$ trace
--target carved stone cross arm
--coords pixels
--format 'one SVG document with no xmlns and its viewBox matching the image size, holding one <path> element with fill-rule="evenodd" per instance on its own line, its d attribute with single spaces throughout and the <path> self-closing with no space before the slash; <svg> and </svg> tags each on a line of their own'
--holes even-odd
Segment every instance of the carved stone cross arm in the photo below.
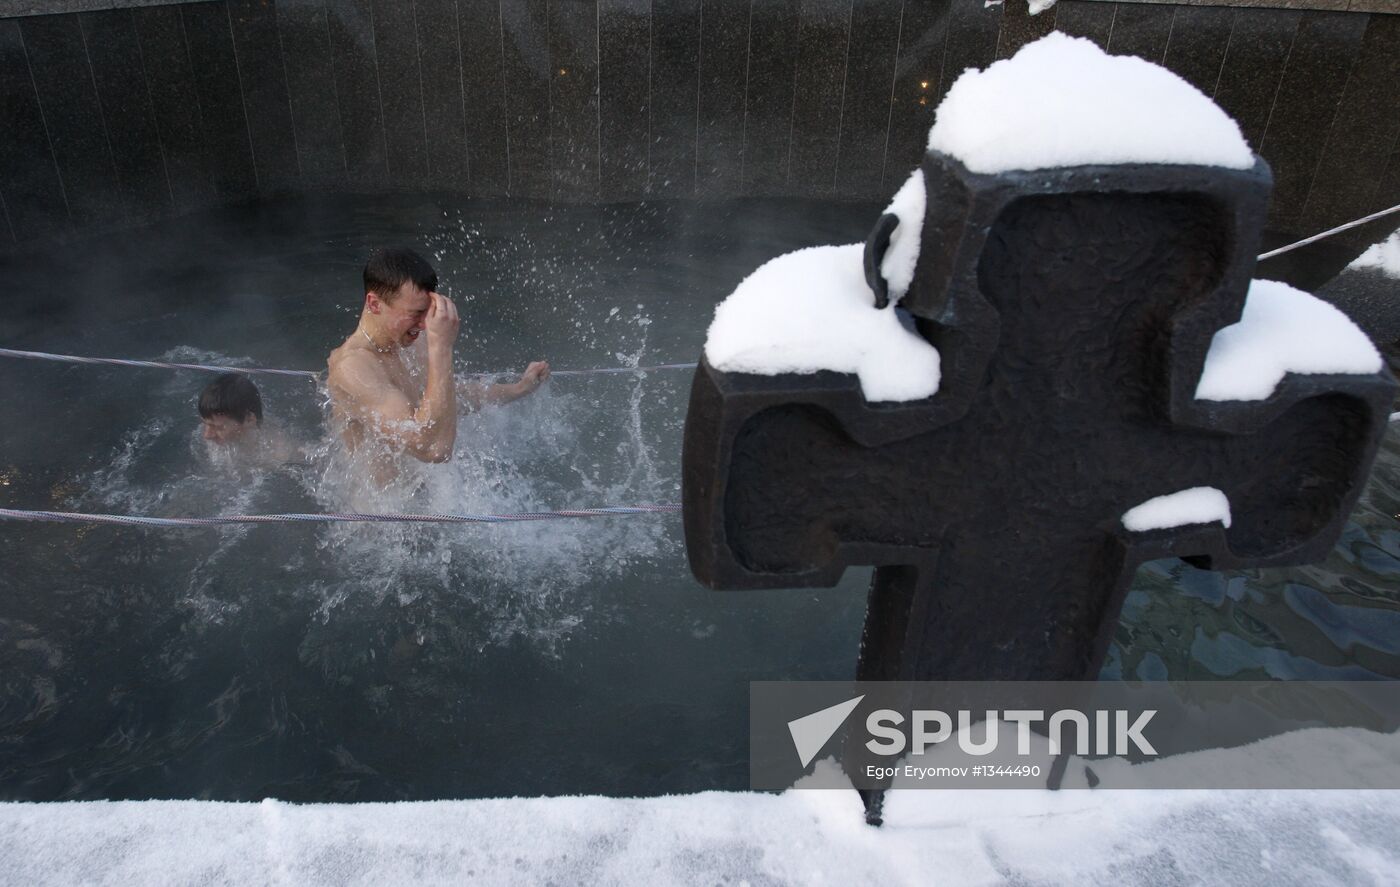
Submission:
<svg viewBox="0 0 1400 887">
<path fill-rule="evenodd" d="M 866 679 L 1093 679 L 1100 669 L 1134 570 L 1145 560 L 1175 555 L 1215 567 L 1297 563 L 1320 558 L 1333 546 L 1369 470 L 1395 390 L 1389 373 L 1288 375 L 1264 401 L 1205 401 L 1195 396 L 1215 333 L 1241 319 L 1271 181 L 1263 161 L 1248 170 L 1172 165 L 1098 166 L 980 175 L 947 156 L 931 151 L 922 164 L 927 206 L 914 280 L 900 303 L 942 358 L 938 393 L 918 402 L 867 403 L 855 376 L 833 372 L 771 376 L 720 372 L 702 360 L 692 390 L 683 461 L 686 543 L 696 578 L 714 589 L 833 586 L 849 565 L 877 566 L 857 675 Z M 1228 504 L 1221 519 L 1129 530 L 1124 515 L 1151 499 L 1206 487 Z M 867 243 L 866 270 L 877 269 L 894 223 L 887 215 Z"/>
</svg>

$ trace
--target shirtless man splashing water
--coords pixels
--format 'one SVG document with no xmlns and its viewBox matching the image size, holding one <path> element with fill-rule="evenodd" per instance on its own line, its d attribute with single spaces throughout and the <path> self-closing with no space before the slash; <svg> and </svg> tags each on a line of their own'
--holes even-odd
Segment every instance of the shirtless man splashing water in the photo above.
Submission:
<svg viewBox="0 0 1400 887">
<path fill-rule="evenodd" d="M 407 249 L 380 249 L 371 256 L 364 270 L 364 304 L 357 329 L 328 356 L 328 386 L 334 412 L 347 446 L 352 452 L 375 440 L 387 447 L 387 453 L 405 453 L 422 462 L 445 462 L 451 458 L 456 438 L 459 399 L 470 409 L 509 402 L 532 393 L 550 376 L 547 362 L 531 362 L 518 382 L 507 384 L 480 384 L 456 380 L 453 375 L 453 346 L 459 330 L 459 313 L 451 301 L 436 292 L 437 274 L 424 258 Z M 384 486 L 397 474 L 387 458 L 374 459 L 375 480 Z M 406 362 L 405 355 L 416 355 L 418 359 Z"/>
</svg>

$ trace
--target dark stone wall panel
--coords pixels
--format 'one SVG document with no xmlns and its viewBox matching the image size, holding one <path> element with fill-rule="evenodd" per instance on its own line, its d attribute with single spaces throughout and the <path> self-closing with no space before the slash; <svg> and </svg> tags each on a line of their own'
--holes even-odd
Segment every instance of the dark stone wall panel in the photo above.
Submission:
<svg viewBox="0 0 1400 887">
<path fill-rule="evenodd" d="M 503 74 L 501 14 L 499 0 L 458 0 L 459 38 L 462 54 L 463 91 L 466 110 L 466 134 L 471 193 L 481 196 L 505 196 L 509 189 L 508 145 Z"/>
<path fill-rule="evenodd" d="M 1373 205 L 1378 209 L 1386 208 L 1400 203 L 1400 139 L 1390 157 L 1385 174 L 1382 177 L 1377 193 L 1379 199 L 1373 199 Z"/>
<path fill-rule="evenodd" d="M 851 16 L 851 32 L 836 173 L 836 193 L 856 199 L 883 196 L 882 176 L 889 129 L 891 97 L 898 53 L 903 0 L 854 0 Z"/>
<path fill-rule="evenodd" d="M 878 200 L 891 194 L 920 159 L 937 105 L 962 70 L 1006 57 L 1053 29 L 1089 37 L 1112 51 L 1157 59 L 1217 99 L 1276 172 L 1271 223 L 1279 236 L 1321 230 L 1400 199 L 1400 17 L 1281 9 L 1063 1 L 1033 17 L 1023 0 L 989 8 L 973 0 L 215 0 L 204 3 L 40 16 L 5 23 L 0 31 L 0 86 L 8 132 L 0 157 L 0 242 L 124 224 L 285 191 L 448 188 L 472 194 L 576 201 L 807 194 Z"/>
<path fill-rule="evenodd" d="M 1381 192 L 1391 150 L 1400 142 L 1400 91 L 1394 87 L 1400 80 L 1400 16 L 1372 15 L 1369 20 L 1354 67 L 1345 88 L 1298 226 L 1304 232 L 1322 231 L 1348 221 L 1353 217 L 1400 203 L 1400 194 L 1387 202 Z"/>
<path fill-rule="evenodd" d="M 228 10 L 221 2 L 184 5 L 180 9 L 190 58 L 198 61 L 192 67 L 202 124 L 201 136 L 204 164 L 212 179 L 217 200 L 224 203 L 241 201 L 257 196 L 258 180 L 243 102 Z"/>
<path fill-rule="evenodd" d="M 77 227 L 114 225 L 127 220 L 122 191 L 106 130 L 77 14 L 25 18 L 19 22 L 52 150 L 60 170 L 72 220 Z"/>
<path fill-rule="evenodd" d="M 431 186 L 463 191 L 468 188 L 470 179 L 463 91 L 463 59 L 460 50 L 458 12 L 455 0 L 414 0 L 419 62 L 422 78 L 422 99 L 426 145 L 426 180 Z"/>
<path fill-rule="evenodd" d="M 1006 0 L 1003 11 L 996 57 L 1002 59 L 1011 57 L 1023 46 L 1045 36 L 1055 29 L 1059 5 L 1055 5 L 1034 15 L 1030 14 L 1028 0 Z"/>
<path fill-rule="evenodd" d="M 851 0 L 804 0 L 799 27 L 798 48 L 790 155 L 789 192 L 810 195 L 829 195 L 835 190 L 837 158 L 850 38 Z"/>
<path fill-rule="evenodd" d="M 1115 15 L 1117 4 L 1106 3 L 1095 0 L 1061 0 L 1056 5 L 1056 28 L 1069 35 L 1090 39 L 1102 48 L 1107 49 Z"/>
<path fill-rule="evenodd" d="M 1297 11 L 1262 9 L 1239 15 L 1232 33 L 1215 99 L 1219 105 L 1237 121 L 1251 148 L 1258 152 L 1301 14 Z"/>
<path fill-rule="evenodd" d="M 692 197 L 695 193 L 697 156 L 696 149 L 699 106 L 698 96 L 701 0 L 652 0 L 652 71 L 650 191 L 659 197 Z"/>
<path fill-rule="evenodd" d="M 291 116 L 300 171 L 304 184 L 309 187 L 334 188 L 343 187 L 346 182 L 347 159 L 338 103 L 338 86 L 334 71 L 326 7 L 323 0 L 278 0 L 277 19 L 291 109 Z"/>
<path fill-rule="evenodd" d="M 11 246 L 17 242 L 17 238 L 10 220 L 7 204 L 4 199 L 3 188 L 0 188 L 0 218 L 3 218 L 4 225 L 3 232 L 0 236 L 0 242 Z"/>
<path fill-rule="evenodd" d="M 599 0 L 600 153 L 601 195 L 604 200 L 632 200 L 646 196 L 649 178 L 651 21 L 649 0 Z"/>
<path fill-rule="evenodd" d="M 0 21 L 0 113 L 6 123 L 6 130 L 0 140 L 0 191 L 15 239 L 21 241 L 52 236 L 69 230 L 70 224 L 65 194 L 57 163 L 49 143 L 42 112 L 29 69 L 19 23 L 15 21 Z"/>
<path fill-rule="evenodd" d="M 1199 7 L 1177 6 L 1172 28 L 1172 38 L 1168 44 L 1163 64 L 1207 95 L 1213 96 L 1218 84 L 1236 13 L 1234 9 L 1223 7 Z"/>
<path fill-rule="evenodd" d="M 1277 227 L 1296 228 L 1322 151 L 1359 50 L 1368 20 L 1363 16 L 1346 13 L 1309 12 L 1301 20 L 1259 152 L 1269 161 L 1275 177 L 1270 206 L 1270 219 Z"/>
<path fill-rule="evenodd" d="M 1108 52 L 1117 55 L 1131 55 L 1156 63 L 1162 63 L 1172 31 L 1173 14 L 1176 7 L 1129 3 L 1118 4 L 1108 43 Z"/>
<path fill-rule="evenodd" d="M 735 196 L 742 193 L 745 99 L 748 65 L 750 2 L 746 0 L 703 0 L 701 14 L 699 97 L 699 128 L 697 136 L 696 192 L 703 197 Z"/>
<path fill-rule="evenodd" d="M 133 220 L 154 220 L 169 211 L 172 205 L 172 196 L 166 172 L 135 26 L 130 9 L 84 13 L 79 19 L 84 35 L 126 211 Z"/>
<path fill-rule="evenodd" d="M 390 182 L 397 187 L 415 189 L 424 187 L 428 180 L 428 164 L 426 152 L 426 124 L 417 30 L 415 24 L 415 3 L 398 0 L 373 0 L 372 7 L 381 106 L 384 120 L 388 167 Z"/>
<path fill-rule="evenodd" d="M 985 7 L 983 0 L 951 0 L 948 11 L 948 28 L 940 87 L 936 98 L 929 103 L 936 107 L 959 76 L 970 68 L 983 69 L 994 61 L 1002 16 L 1003 6 Z"/>
<path fill-rule="evenodd" d="M 217 197 L 205 160 L 203 120 L 192 62 L 179 7 L 169 6 L 133 10 L 137 37 L 174 210 L 178 212 L 188 212 L 215 204 Z"/>
<path fill-rule="evenodd" d="M 550 168 L 549 89 L 550 65 L 548 39 L 548 14 L 545 0 L 518 0 L 501 5 L 510 166 L 509 189 L 511 196 L 546 199 L 550 196 L 551 176 Z"/>
<path fill-rule="evenodd" d="M 350 189 L 373 189 L 384 186 L 388 181 L 387 144 L 378 76 L 371 0 L 326 0 L 327 24 L 331 49 L 331 63 L 335 79 L 334 88 L 344 140 L 345 161 Z"/>
<path fill-rule="evenodd" d="M 795 65 L 797 49 L 800 6 L 798 0 L 764 0 L 754 3 L 751 14 L 744 156 L 744 191 L 749 194 L 786 193 L 791 136 Z"/>
<path fill-rule="evenodd" d="M 599 125 L 597 45 L 598 37 L 598 0 L 551 0 L 549 28 L 551 59 L 551 137 L 552 197 L 565 200 L 596 200 L 599 195 Z"/>
<path fill-rule="evenodd" d="M 934 0 L 926 3 L 906 0 L 903 8 L 899 50 L 889 114 L 888 141 L 882 179 L 884 192 L 891 193 L 903 183 L 925 152 L 928 132 L 933 122 L 938 99 L 945 90 L 942 82 L 949 13 L 949 0 Z"/>
<path fill-rule="evenodd" d="M 265 0 L 226 0 L 234 39 L 235 56 L 243 91 L 243 101 L 260 191 L 266 195 L 293 190 L 300 184 L 300 168 L 277 22 L 276 8 Z"/>
</svg>

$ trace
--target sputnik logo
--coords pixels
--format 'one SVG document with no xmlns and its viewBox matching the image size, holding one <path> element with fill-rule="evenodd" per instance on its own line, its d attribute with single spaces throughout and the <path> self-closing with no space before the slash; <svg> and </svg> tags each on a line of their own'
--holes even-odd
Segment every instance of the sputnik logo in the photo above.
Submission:
<svg viewBox="0 0 1400 887">
<path fill-rule="evenodd" d="M 797 752 L 804 768 L 812 761 L 826 743 L 841 726 L 864 697 L 863 695 L 788 722 L 788 727 Z"/>
</svg>

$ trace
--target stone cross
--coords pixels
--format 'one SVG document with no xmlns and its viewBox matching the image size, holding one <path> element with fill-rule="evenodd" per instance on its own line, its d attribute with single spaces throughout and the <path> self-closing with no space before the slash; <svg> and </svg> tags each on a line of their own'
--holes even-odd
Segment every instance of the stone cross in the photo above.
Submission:
<svg viewBox="0 0 1400 887">
<path fill-rule="evenodd" d="M 1208 569 L 1297 564 L 1322 558 L 1334 545 L 1368 474 L 1395 391 L 1391 375 L 1290 375 L 1262 402 L 1206 402 L 1193 397 L 1214 332 L 1239 319 L 1258 248 L 1272 176 L 1262 159 L 1250 171 L 1191 166 L 1101 166 L 983 175 L 938 152 L 922 160 L 928 200 L 914 282 L 900 304 L 941 355 L 942 380 L 934 397 L 908 403 L 868 403 L 853 374 L 765 376 L 720 372 L 702 360 L 694 378 L 684 439 L 684 520 L 689 561 L 698 580 L 714 589 L 833 586 L 849 565 L 875 565 L 857 670 L 857 680 L 1094 680 L 1099 673 L 1135 570 L 1147 560 L 1176 556 Z M 1130 533 L 1121 523 L 1125 511 L 1152 498 L 1199 486 L 1216 487 L 1227 496 L 1234 521 Z M 887 215 L 867 242 L 866 266 L 878 299 L 884 295 L 877 269 L 893 223 Z M 869 822 L 879 823 L 880 792 L 864 792 Z"/>
</svg>

